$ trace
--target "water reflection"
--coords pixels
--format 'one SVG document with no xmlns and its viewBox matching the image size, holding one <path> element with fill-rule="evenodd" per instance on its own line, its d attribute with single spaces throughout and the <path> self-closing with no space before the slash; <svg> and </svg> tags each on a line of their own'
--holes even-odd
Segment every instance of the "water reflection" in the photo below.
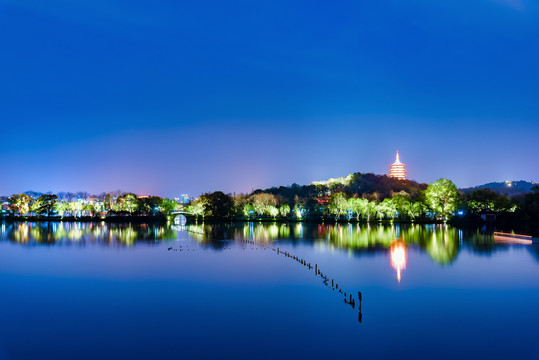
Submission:
<svg viewBox="0 0 539 360">
<path fill-rule="evenodd" d="M 217 249 L 226 246 L 227 241 L 238 240 L 252 240 L 266 245 L 278 241 L 285 241 L 307 243 L 324 250 L 344 250 L 355 256 L 369 255 L 378 252 L 390 253 L 392 266 L 396 269 L 399 279 L 401 271 L 406 268 L 406 246 L 413 246 L 427 253 L 432 260 L 445 266 L 454 262 L 462 248 L 467 248 L 478 254 L 489 255 L 494 252 L 509 249 L 511 245 L 496 245 L 492 236 L 478 230 L 466 231 L 443 225 L 382 225 L 283 223 L 247 223 L 212 225 L 202 224 L 183 226 L 170 226 L 163 224 L 125 224 L 69 222 L 18 222 L 1 224 L 0 239 L 23 244 L 51 244 L 95 242 L 110 245 L 132 245 L 138 242 L 153 242 L 176 239 L 179 231 L 188 231 L 192 239 Z M 537 260 L 536 250 L 534 247 L 531 252 Z M 400 245 L 392 245 L 398 240 Z"/>
<path fill-rule="evenodd" d="M 503 246 L 496 246 L 491 235 L 482 233 L 477 230 L 471 231 L 465 231 L 445 225 L 400 225 L 396 224 L 391 226 L 377 225 L 335 224 L 283 224 L 247 223 L 228 227 L 227 230 L 230 236 L 237 240 L 249 239 L 264 243 L 276 241 L 289 240 L 296 242 L 308 242 L 331 249 L 342 249 L 347 250 L 356 255 L 368 254 L 381 251 L 386 253 L 395 241 L 400 240 L 403 245 L 414 245 L 427 252 L 431 259 L 440 264 L 449 264 L 455 261 L 461 248 L 468 247 L 477 252 L 486 254 L 508 248 Z"/>
<path fill-rule="evenodd" d="M 407 261 L 407 257 L 406 246 L 404 242 L 400 241 L 396 241 L 390 245 L 390 261 L 391 265 L 397 272 L 397 277 L 399 284 L 401 279 L 401 271 L 406 268 Z"/>
<path fill-rule="evenodd" d="M 13 242 L 24 244 L 50 244 L 77 243 L 82 245 L 86 243 L 101 243 L 107 245 L 125 245 L 129 246 L 134 244 L 138 241 L 147 242 L 175 239 L 178 234 L 172 229 L 161 225 L 145 224 L 109 224 L 104 222 L 98 223 L 66 222 L 24 222 L 20 223 L 3 223 L 1 227 L 0 237 L 2 240 L 6 239 Z"/>
</svg>

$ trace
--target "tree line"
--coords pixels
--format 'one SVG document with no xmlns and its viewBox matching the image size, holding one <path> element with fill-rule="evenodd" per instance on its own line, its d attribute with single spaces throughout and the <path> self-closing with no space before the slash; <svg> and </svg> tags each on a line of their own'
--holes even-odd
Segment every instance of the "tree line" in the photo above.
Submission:
<svg viewBox="0 0 539 360">
<path fill-rule="evenodd" d="M 58 215 L 62 217 L 66 216 L 79 217 L 83 216 L 92 217 L 116 215 L 146 216 L 151 215 L 169 214 L 180 206 L 175 200 L 164 198 L 157 196 L 148 196 L 140 197 L 132 193 L 123 193 L 119 191 L 114 193 L 103 193 L 99 195 L 90 195 L 86 193 L 76 193 L 43 194 L 33 197 L 28 193 L 14 194 L 8 197 L 9 210 L 14 214 L 24 216 L 47 216 Z"/>
<path fill-rule="evenodd" d="M 487 213 L 526 216 L 531 220 L 539 215 L 539 186 L 533 192 L 522 197 L 510 198 L 488 189 L 480 189 L 462 194 L 451 180 L 441 179 L 431 184 L 423 186 L 414 186 L 411 192 L 404 190 L 405 182 L 398 191 L 388 191 L 382 196 L 379 192 L 365 193 L 358 193 L 345 184 L 319 184 L 315 186 L 297 186 L 274 188 L 267 190 L 257 190 L 250 194 L 241 194 L 235 197 L 219 192 L 204 194 L 190 204 L 186 209 L 188 213 L 200 218 L 235 219 L 251 220 L 256 219 L 311 219 L 315 220 L 332 219 L 339 221 L 408 220 L 412 221 L 422 219 L 447 220 L 455 216 L 470 217 L 477 216 Z"/>
<path fill-rule="evenodd" d="M 92 195 L 85 193 L 29 194 L 15 194 L 7 198 L 10 210 L 15 214 L 29 216 L 81 216 L 98 217 L 120 215 L 138 216 L 167 215 L 176 210 L 182 210 L 198 219 L 214 219 L 218 221 L 267 219 L 272 220 L 321 220 L 332 219 L 337 221 L 422 220 L 447 220 L 455 216 L 472 217 L 487 213 L 511 215 L 525 222 L 537 222 L 539 215 L 539 187 L 535 186 L 530 193 L 510 198 L 489 189 L 480 189 L 463 193 L 450 180 L 441 179 L 429 185 L 391 179 L 386 176 L 359 173 L 343 178 L 301 186 L 296 184 L 286 187 L 273 188 L 235 196 L 218 191 L 204 194 L 185 206 L 173 200 L 156 196 L 138 196 L 132 193 L 115 192 Z"/>
</svg>

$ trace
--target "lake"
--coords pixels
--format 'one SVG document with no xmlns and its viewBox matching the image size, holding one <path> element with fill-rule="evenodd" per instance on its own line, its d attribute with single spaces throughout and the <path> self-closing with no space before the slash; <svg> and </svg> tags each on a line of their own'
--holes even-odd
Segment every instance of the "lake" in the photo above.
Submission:
<svg viewBox="0 0 539 360">
<path fill-rule="evenodd" d="M 258 359 L 386 358 L 439 359 L 471 358 L 506 359 L 539 359 L 539 246 L 497 244 L 491 235 L 475 230 L 462 230 L 442 225 L 362 225 L 245 223 L 225 226 L 191 225 L 186 227 L 144 224 L 70 223 L 45 223 L 2 223 L 0 233 L 0 359 L 86 359 L 109 358 L 149 359 L 209 358 Z"/>
</svg>

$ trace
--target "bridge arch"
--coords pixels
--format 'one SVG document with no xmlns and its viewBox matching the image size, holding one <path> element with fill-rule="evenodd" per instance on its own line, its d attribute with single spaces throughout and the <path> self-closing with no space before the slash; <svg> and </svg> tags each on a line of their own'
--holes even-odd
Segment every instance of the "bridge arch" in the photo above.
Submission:
<svg viewBox="0 0 539 360">
<path fill-rule="evenodd" d="M 170 214 L 172 222 L 174 225 L 185 226 L 187 223 L 187 217 L 190 215 L 184 211 L 175 211 Z"/>
</svg>

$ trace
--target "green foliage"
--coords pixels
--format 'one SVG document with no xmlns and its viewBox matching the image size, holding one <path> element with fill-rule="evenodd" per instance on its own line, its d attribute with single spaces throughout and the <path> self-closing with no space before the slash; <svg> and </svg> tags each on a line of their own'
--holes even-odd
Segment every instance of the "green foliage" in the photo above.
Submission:
<svg viewBox="0 0 539 360">
<path fill-rule="evenodd" d="M 178 209 L 180 205 L 174 200 L 165 198 L 164 199 L 160 199 L 160 203 L 157 205 L 159 210 L 164 214 L 168 215 L 169 214 Z"/>
<path fill-rule="evenodd" d="M 247 203 L 243 206 L 242 211 L 243 215 L 247 218 L 250 218 L 253 212 L 255 211 L 253 205 L 249 203 Z"/>
<path fill-rule="evenodd" d="M 258 216 L 263 216 L 265 213 L 268 205 L 266 205 L 260 202 L 256 202 L 256 200 L 252 205 L 255 212 Z"/>
<path fill-rule="evenodd" d="M 358 221 L 360 217 L 364 212 L 367 206 L 368 202 L 368 200 L 363 198 L 357 198 L 353 197 L 347 200 L 347 211 L 349 211 L 356 214 L 356 218 Z"/>
<path fill-rule="evenodd" d="M 275 219 L 275 218 L 279 213 L 279 209 L 276 207 L 272 205 L 268 205 L 266 208 L 266 212 L 267 214 Z"/>
<path fill-rule="evenodd" d="M 399 216 L 402 217 L 405 215 L 409 215 L 409 210 L 413 203 L 410 201 L 409 197 L 403 194 L 398 194 L 391 198 L 393 206 L 395 207 L 396 212 L 398 212 Z"/>
<path fill-rule="evenodd" d="M 69 203 L 67 202 L 63 202 L 57 202 L 54 207 L 57 212 L 63 217 L 66 212 L 69 211 Z"/>
<path fill-rule="evenodd" d="M 341 192 L 345 194 L 347 198 L 352 196 L 365 197 L 370 194 L 377 193 L 382 199 L 403 191 L 410 195 L 411 200 L 418 198 L 427 185 L 410 180 L 402 181 L 383 175 L 355 173 L 345 178 L 336 179 L 332 179 L 328 181 L 315 182 L 309 185 L 302 185 L 294 184 L 287 186 L 274 187 L 266 190 L 256 190 L 253 194 L 271 194 L 281 198 L 283 202 L 291 205 L 299 203 L 295 199 L 299 199 L 303 205 L 311 209 L 314 208 L 314 204 L 319 197 Z"/>
<path fill-rule="evenodd" d="M 198 199 L 194 201 L 187 207 L 186 212 L 197 217 L 202 216 L 203 219 L 204 217 L 207 203 L 205 198 L 198 198 Z"/>
<path fill-rule="evenodd" d="M 96 204 L 83 204 L 82 209 L 82 211 L 86 212 L 93 216 L 95 216 L 100 210 L 100 205 Z"/>
<path fill-rule="evenodd" d="M 293 210 L 295 215 L 297 219 L 301 219 L 304 217 L 303 213 L 305 210 L 304 211 L 304 206 L 300 204 L 296 204 Z"/>
<path fill-rule="evenodd" d="M 533 224 L 539 224 L 539 187 L 535 186 L 532 192 L 527 194 L 520 198 L 513 200 L 518 201 L 518 209 L 517 214 L 519 218 L 526 223 Z"/>
<path fill-rule="evenodd" d="M 287 204 L 283 204 L 285 205 L 281 205 L 279 209 L 279 212 L 283 218 L 286 218 L 290 212 L 290 206 Z"/>
<path fill-rule="evenodd" d="M 377 211 L 377 206 L 374 202 L 368 201 L 363 210 L 364 216 L 368 217 L 367 218 L 367 221 L 370 221 L 371 216 L 372 216 L 376 215 Z"/>
<path fill-rule="evenodd" d="M 117 201 L 119 206 L 120 211 L 124 211 L 132 214 L 133 213 L 138 210 L 139 204 L 139 203 L 136 195 L 132 193 L 128 193 L 120 196 L 119 196 Z"/>
<path fill-rule="evenodd" d="M 148 197 L 144 197 L 138 198 L 138 212 L 148 214 L 156 213 L 157 212 L 161 212 L 165 213 L 163 207 L 163 201 L 165 200 L 158 196 L 150 196 Z"/>
<path fill-rule="evenodd" d="M 335 216 L 336 220 L 337 219 L 342 215 L 346 213 L 347 207 L 347 202 L 345 194 L 341 192 L 340 192 L 332 195 L 331 194 L 327 208 L 329 213 Z"/>
<path fill-rule="evenodd" d="M 385 198 L 381 203 L 377 205 L 377 213 L 380 218 L 380 220 L 384 216 L 393 219 L 396 215 L 397 208 L 395 199 L 393 198 Z"/>
<path fill-rule="evenodd" d="M 45 195 L 42 195 L 33 203 L 32 207 L 32 211 L 36 213 L 36 214 L 43 215 L 43 214 L 50 215 L 50 214 L 53 210 L 59 198 L 55 195 L 43 194 Z"/>
<path fill-rule="evenodd" d="M 269 206 L 277 206 L 277 198 L 275 195 L 264 193 L 260 193 L 252 196 L 250 200 L 251 200 L 254 211 L 260 216 L 267 214 L 271 216 L 268 212 Z"/>
<path fill-rule="evenodd" d="M 213 217 L 221 219 L 225 218 L 229 218 L 233 216 L 234 203 L 232 197 L 220 191 L 216 191 L 216 192 L 204 194 L 205 195 L 200 196 L 199 200 L 204 203 L 204 215 Z"/>
<path fill-rule="evenodd" d="M 30 207 L 32 203 L 32 199 L 28 195 L 24 194 L 14 194 L 8 198 L 8 201 L 12 210 L 16 213 L 18 213 L 21 215 L 28 214 L 30 210 Z"/>
<path fill-rule="evenodd" d="M 83 210 L 83 205 L 81 202 L 77 201 L 72 201 L 68 203 L 68 207 L 69 211 L 74 215 L 72 216 L 77 216 L 78 212 Z"/>
<path fill-rule="evenodd" d="M 472 212 L 479 213 L 486 211 L 499 212 L 508 212 L 512 210 L 514 211 L 512 202 L 507 196 L 499 194 L 495 192 L 488 188 L 483 189 L 478 189 L 474 191 L 467 195 L 467 202 L 468 206 Z"/>
<path fill-rule="evenodd" d="M 412 203 L 411 203 L 407 210 L 407 213 L 410 218 L 414 220 L 418 217 L 422 216 L 425 212 L 425 206 L 421 201 L 417 201 Z"/>
<path fill-rule="evenodd" d="M 534 186 L 531 193 L 510 199 L 489 189 L 479 189 L 467 194 L 464 198 L 464 203 L 460 204 L 461 194 L 452 182 L 445 179 L 441 179 L 428 186 L 411 182 L 404 182 L 370 174 L 353 174 L 344 180 L 324 182 L 305 186 L 296 185 L 269 189 L 265 192 L 257 190 L 251 194 L 241 195 L 233 198 L 219 191 L 202 195 L 187 207 L 186 212 L 195 216 L 210 216 L 217 219 L 229 219 L 241 214 L 246 218 L 259 217 L 286 218 L 290 215 L 292 205 L 294 216 L 298 219 L 308 218 L 321 219 L 328 214 L 339 220 L 345 213 L 349 219 L 354 215 L 358 221 L 363 218 L 370 222 L 374 215 L 380 219 L 409 219 L 414 220 L 423 216 L 429 211 L 435 212 L 437 219 L 446 219 L 456 211 L 458 205 L 467 206 L 469 213 L 476 214 L 485 211 L 500 213 L 511 213 L 516 211 L 519 217 L 528 221 L 537 221 L 539 209 L 539 186 Z M 155 196 L 138 198 L 135 194 L 117 191 L 93 196 L 86 193 L 61 193 L 57 195 L 44 195 L 36 193 L 15 194 L 9 197 L 10 208 L 17 214 L 50 214 L 55 208 L 63 217 L 66 213 L 77 216 L 81 210 L 85 216 L 89 214 L 94 216 L 103 211 L 111 210 L 141 215 L 161 213 L 168 214 L 181 207 L 176 201 Z M 28 194 L 39 196 L 34 202 Z"/>
<path fill-rule="evenodd" d="M 447 219 L 457 208 L 458 203 L 460 199 L 460 194 L 454 183 L 446 179 L 441 179 L 429 185 L 425 191 L 425 196 L 426 202 L 430 209 L 445 219 Z"/>
</svg>

